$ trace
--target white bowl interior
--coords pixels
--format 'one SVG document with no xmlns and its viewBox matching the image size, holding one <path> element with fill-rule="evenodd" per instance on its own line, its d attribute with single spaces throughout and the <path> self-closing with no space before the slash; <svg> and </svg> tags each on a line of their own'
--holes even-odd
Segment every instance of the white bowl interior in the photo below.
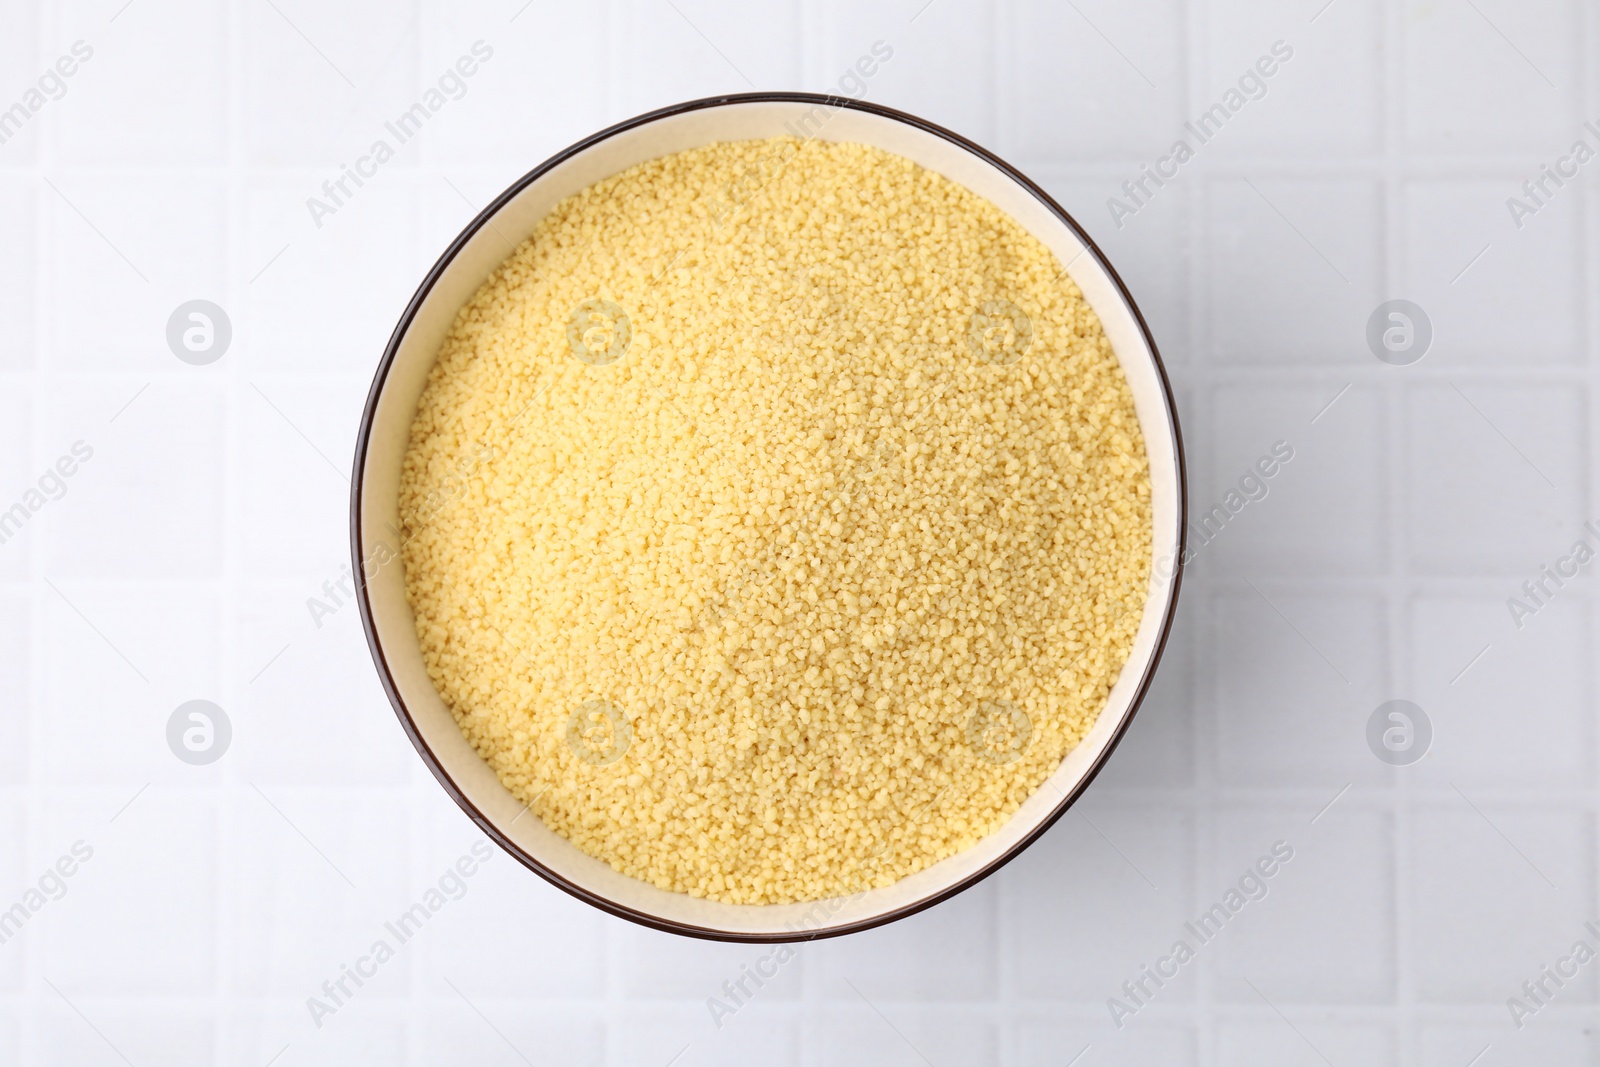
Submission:
<svg viewBox="0 0 1600 1067">
<path fill-rule="evenodd" d="M 402 460 L 417 402 L 453 317 L 506 256 L 561 199 L 639 162 L 710 143 L 800 133 L 834 141 L 866 143 L 901 155 L 960 183 L 1004 209 L 1059 257 L 1100 318 L 1131 386 L 1150 461 L 1157 565 L 1148 602 L 1131 656 L 1092 731 L 1002 829 L 967 850 L 890 886 L 824 902 L 757 906 L 718 903 L 658 889 L 589 857 L 530 816 L 470 747 L 426 674 L 398 561 L 368 569 L 367 591 L 375 635 L 392 680 L 424 743 L 462 794 L 511 841 L 565 881 L 641 916 L 738 937 L 816 933 L 872 921 L 938 894 L 1000 859 L 1079 789 L 1131 713 L 1145 676 L 1154 661 L 1175 593 L 1173 550 L 1180 543 L 1182 490 L 1177 432 L 1157 363 L 1139 322 L 1103 262 L 1053 212 L 1000 168 L 936 133 L 878 113 L 788 101 L 742 101 L 671 114 L 610 136 L 558 164 L 526 186 L 468 239 L 427 294 L 400 343 L 377 403 L 369 434 L 359 511 L 362 558 L 380 563 L 397 551 L 397 500 Z"/>
</svg>

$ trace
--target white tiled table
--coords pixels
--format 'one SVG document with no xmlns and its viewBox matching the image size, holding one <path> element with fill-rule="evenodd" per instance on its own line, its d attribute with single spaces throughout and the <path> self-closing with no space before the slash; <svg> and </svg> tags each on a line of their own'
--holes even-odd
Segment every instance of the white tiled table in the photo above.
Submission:
<svg viewBox="0 0 1600 1067">
<path fill-rule="evenodd" d="M 0 151 L 0 510 L 81 439 L 94 454 L 0 555 L 0 908 L 9 907 L 80 839 L 94 854 L 0 951 L 0 1064 L 630 1064 L 827 1064 L 1562 1066 L 1600 1062 L 1595 962 L 1518 1031 L 1505 1001 L 1567 950 L 1596 912 L 1595 582 L 1582 577 L 1517 630 L 1504 602 L 1598 518 L 1594 437 L 1600 310 L 1600 160 L 1517 229 L 1504 202 L 1600 118 L 1600 9 L 1581 0 L 1137 0 L 764 4 L 677 0 L 308 3 L 304 0 L 0 0 L 0 109 L 81 39 L 94 54 Z M 878 39 L 895 49 L 866 96 L 938 120 L 996 150 L 1045 184 L 1101 242 L 1146 310 L 1181 398 L 1194 506 L 1205 510 L 1279 439 L 1296 457 L 1195 561 L 1158 690 L 1081 806 L 1000 875 L 926 914 L 866 935 L 809 946 L 719 1031 L 705 1002 L 766 951 L 677 940 L 601 916 L 498 856 L 320 1030 L 305 1004 L 478 838 L 410 751 L 377 685 L 352 606 L 314 624 L 305 606 L 346 564 L 347 460 L 375 358 L 418 278 L 452 235 L 511 179 L 581 135 L 653 106 L 748 87 L 828 89 Z M 479 38 L 494 58 L 350 203 L 315 227 L 304 203 Z M 1105 203 L 1280 38 L 1295 56 L 1154 200 L 1118 229 Z M 1280 838 L 1296 858 L 1120 1032 L 1105 1005 Z M 1421 303 L 1437 331 L 1427 358 L 1407 368 L 1380 364 L 1363 339 L 1368 313 L 1391 296 Z M 189 367 L 167 351 L 164 323 L 179 303 L 202 296 L 226 308 L 235 338 L 220 362 Z M 1436 739 L 1421 764 L 1391 769 L 1366 748 L 1367 716 L 1396 696 L 1427 710 Z M 167 750 L 167 716 L 196 697 L 225 707 L 235 736 L 219 763 L 193 768 Z"/>
</svg>

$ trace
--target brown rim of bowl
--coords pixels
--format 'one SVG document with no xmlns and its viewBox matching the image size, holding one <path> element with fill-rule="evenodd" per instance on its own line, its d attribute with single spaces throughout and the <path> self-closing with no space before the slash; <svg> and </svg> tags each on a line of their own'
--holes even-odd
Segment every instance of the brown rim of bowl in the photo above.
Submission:
<svg viewBox="0 0 1600 1067">
<path fill-rule="evenodd" d="M 1148 692 L 1173 627 L 1186 554 L 1187 522 L 1186 466 L 1176 405 L 1166 370 L 1146 320 L 1117 271 L 1085 230 L 1039 186 L 1000 157 L 942 126 L 895 109 L 828 94 L 783 91 L 728 94 L 693 100 L 641 114 L 602 130 L 566 148 L 522 176 L 484 208 L 451 243 L 425 277 L 402 314 L 381 358 L 363 411 L 356 442 L 351 499 L 351 546 L 358 607 L 366 640 L 385 691 L 406 734 L 438 782 L 481 831 L 524 866 L 572 896 L 610 914 L 653 929 L 706 940 L 757 944 L 806 942 L 868 930 L 916 914 L 979 883 L 1019 855 L 1064 815 L 1094 780 L 1120 742 Z M 361 507 L 368 443 L 377 405 L 401 342 L 424 300 L 460 250 L 502 207 L 554 167 L 614 135 L 674 115 L 728 104 L 778 102 L 843 107 L 887 118 L 940 137 L 988 163 L 1026 190 L 1072 231 L 1104 269 L 1134 317 L 1148 347 L 1162 390 L 1173 435 L 1178 481 L 1179 536 L 1173 562 L 1173 594 L 1155 646 L 1126 713 L 1103 751 L 1060 803 L 1009 850 L 978 871 L 945 888 L 879 917 L 811 932 L 737 933 L 666 920 L 628 908 L 564 879 L 524 851 L 485 816 L 448 775 L 421 736 L 396 687 L 375 632 L 364 572 Z"/>
</svg>

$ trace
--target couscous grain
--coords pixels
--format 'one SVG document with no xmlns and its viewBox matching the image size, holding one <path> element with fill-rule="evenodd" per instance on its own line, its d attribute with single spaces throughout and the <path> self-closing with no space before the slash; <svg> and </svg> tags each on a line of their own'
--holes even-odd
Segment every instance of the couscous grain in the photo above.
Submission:
<svg viewBox="0 0 1600 1067">
<path fill-rule="evenodd" d="M 474 748 L 535 815 L 587 853 L 658 887 L 735 903 L 795 902 L 885 885 L 967 847 L 1002 824 L 1092 727 L 1127 656 L 1146 601 L 1152 515 L 1147 460 L 1129 388 L 1096 317 L 1048 249 L 987 200 L 910 161 L 865 146 L 780 139 L 716 144 L 645 162 L 560 202 L 459 312 L 419 404 L 401 483 L 407 589 L 429 673 Z"/>
</svg>

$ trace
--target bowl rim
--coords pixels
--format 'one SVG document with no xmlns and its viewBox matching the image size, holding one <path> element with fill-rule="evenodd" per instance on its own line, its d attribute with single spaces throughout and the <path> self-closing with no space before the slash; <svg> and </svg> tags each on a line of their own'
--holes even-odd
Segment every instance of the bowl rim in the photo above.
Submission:
<svg viewBox="0 0 1600 1067">
<path fill-rule="evenodd" d="M 652 110 L 611 125 L 566 147 L 520 177 L 490 202 L 454 238 L 427 273 L 398 320 L 378 364 L 357 431 L 351 484 L 350 537 L 356 599 L 366 641 L 384 690 L 408 738 L 443 789 L 487 837 L 524 866 L 568 894 L 604 912 L 649 928 L 704 940 L 748 944 L 802 943 L 869 930 L 911 916 L 946 900 L 988 878 L 1028 848 L 1066 813 L 1088 788 L 1114 752 L 1146 698 L 1173 629 L 1187 555 L 1188 505 L 1186 463 L 1176 402 L 1166 368 L 1142 311 L 1113 265 L 1077 220 L 1026 175 L 991 151 L 938 124 L 893 108 L 843 96 L 800 91 L 766 91 L 710 96 Z M 368 446 L 379 402 L 403 340 L 435 285 L 466 244 L 507 204 L 552 169 L 615 135 L 676 115 L 730 105 L 773 102 L 842 107 L 889 119 L 944 139 L 997 169 L 1036 199 L 1077 237 L 1106 273 L 1134 319 L 1151 355 L 1172 433 L 1177 477 L 1178 540 L 1172 554 L 1171 595 L 1155 644 L 1127 710 L 1103 750 L 1057 805 L 1004 853 L 962 879 L 880 916 L 812 931 L 739 932 L 694 925 L 638 911 L 567 880 L 521 848 L 495 825 L 454 781 L 423 738 L 399 692 L 379 642 L 368 595 L 363 556 L 362 502 Z"/>
</svg>

